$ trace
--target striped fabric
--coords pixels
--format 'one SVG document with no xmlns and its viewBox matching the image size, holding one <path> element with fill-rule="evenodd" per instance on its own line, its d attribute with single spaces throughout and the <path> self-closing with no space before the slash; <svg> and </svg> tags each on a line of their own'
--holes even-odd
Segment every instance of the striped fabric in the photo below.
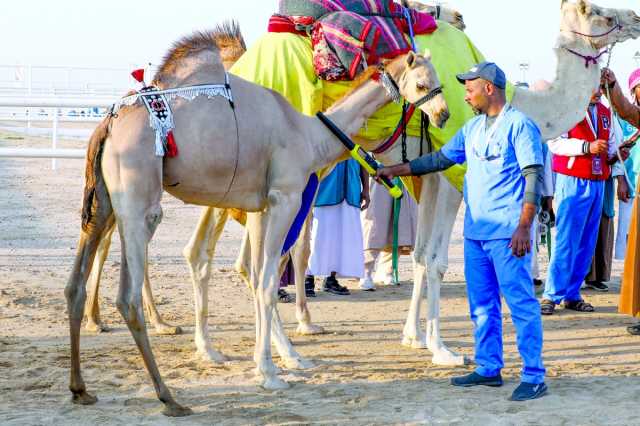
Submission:
<svg viewBox="0 0 640 426">
<path fill-rule="evenodd" d="M 351 80 L 368 65 L 377 63 L 380 59 L 391 58 L 409 52 L 411 46 L 405 34 L 409 31 L 409 25 L 405 15 L 405 8 L 391 0 L 280 0 L 279 13 L 270 19 L 269 32 L 282 32 L 286 31 L 299 34 L 310 33 L 312 38 L 314 51 L 314 66 L 319 77 L 325 80 Z M 413 10 L 408 10 L 415 34 L 428 34 L 436 30 L 437 26 L 432 16 Z"/>
</svg>

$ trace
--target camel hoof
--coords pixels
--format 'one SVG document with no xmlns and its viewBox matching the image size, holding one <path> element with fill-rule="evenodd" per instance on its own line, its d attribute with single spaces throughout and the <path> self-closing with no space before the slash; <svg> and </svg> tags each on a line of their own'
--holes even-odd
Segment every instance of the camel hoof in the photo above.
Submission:
<svg viewBox="0 0 640 426">
<path fill-rule="evenodd" d="M 104 333 L 112 331 L 111 330 L 111 329 L 105 325 L 101 323 L 92 322 L 88 322 L 85 327 L 86 330 L 90 332 L 99 334 L 104 332 Z"/>
<path fill-rule="evenodd" d="M 195 355 L 206 362 L 216 365 L 220 365 L 226 363 L 229 359 L 221 353 L 215 350 L 209 348 L 205 350 L 198 350 Z"/>
<path fill-rule="evenodd" d="M 176 403 L 166 404 L 164 410 L 163 408 L 162 414 L 169 417 L 184 417 L 193 414 L 193 412 L 190 408 L 182 406 Z"/>
<path fill-rule="evenodd" d="M 85 391 L 80 391 L 82 392 L 74 392 L 72 396 L 72 401 L 74 404 L 83 405 L 92 405 L 96 403 L 98 399 L 95 396 L 91 395 Z"/>
<path fill-rule="evenodd" d="M 437 352 L 433 352 L 432 361 L 433 364 L 443 366 L 462 366 L 467 364 L 467 360 L 463 355 L 459 355 L 452 352 L 448 350 L 441 350 Z"/>
<path fill-rule="evenodd" d="M 413 349 L 427 349 L 426 339 L 424 338 L 418 338 L 414 337 L 404 336 L 402 341 L 402 345 Z"/>
<path fill-rule="evenodd" d="M 161 324 L 157 324 L 153 327 L 155 328 L 155 333 L 158 335 L 179 335 L 183 332 L 180 326 L 172 326 L 165 323 L 159 323 Z"/>
<path fill-rule="evenodd" d="M 285 381 L 276 376 L 266 377 L 260 386 L 266 390 L 282 390 L 287 389 L 291 386 Z"/>
<path fill-rule="evenodd" d="M 313 335 L 324 334 L 326 330 L 322 327 L 317 325 L 311 324 L 302 324 L 302 323 L 297 326 L 296 333 L 299 335 Z"/>
<path fill-rule="evenodd" d="M 311 361 L 305 359 L 301 357 L 295 358 L 284 358 L 283 360 L 285 365 L 288 369 L 295 370 L 304 370 L 314 368 L 315 364 Z"/>
</svg>

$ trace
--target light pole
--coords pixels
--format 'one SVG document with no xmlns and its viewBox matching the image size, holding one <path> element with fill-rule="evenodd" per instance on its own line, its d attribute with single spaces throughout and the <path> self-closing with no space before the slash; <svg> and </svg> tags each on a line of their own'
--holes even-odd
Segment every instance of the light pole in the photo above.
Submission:
<svg viewBox="0 0 640 426">
<path fill-rule="evenodd" d="M 636 52 L 633 57 L 634 61 L 635 60 L 637 68 L 638 67 L 640 67 L 640 51 L 636 51 Z"/>
<path fill-rule="evenodd" d="M 530 64 L 527 62 L 523 62 L 519 64 L 519 67 L 522 73 L 522 82 L 526 82 L 526 74 L 529 68 Z"/>
</svg>

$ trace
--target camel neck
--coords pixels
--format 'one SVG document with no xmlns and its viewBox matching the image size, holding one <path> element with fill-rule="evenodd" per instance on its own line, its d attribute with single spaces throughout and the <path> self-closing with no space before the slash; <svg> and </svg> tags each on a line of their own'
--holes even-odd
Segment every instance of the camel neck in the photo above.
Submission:
<svg viewBox="0 0 640 426">
<path fill-rule="evenodd" d="M 341 130 L 350 137 L 354 136 L 363 126 L 368 118 L 384 105 L 391 102 L 384 89 L 379 83 L 369 80 L 330 108 L 325 115 Z M 322 131 L 315 131 L 311 134 L 312 148 L 314 155 L 314 166 L 318 169 L 331 164 L 346 154 L 346 149 L 342 144 L 320 121 L 316 120 L 318 125 L 322 127 Z M 370 150 L 374 147 L 364 143 L 363 148 Z M 371 142 L 372 146 L 377 142 Z"/>
<path fill-rule="evenodd" d="M 597 87 L 600 77 L 600 69 L 598 65 L 590 64 L 586 67 L 584 59 L 568 51 L 567 47 L 588 55 L 597 54 L 597 50 L 589 44 L 578 38 L 570 39 L 562 34 L 558 39 L 555 51 L 557 58 L 556 76 L 549 89 L 535 92 L 517 87 L 511 103 L 515 108 L 523 112 L 536 122 L 540 129 L 544 139 L 552 139 L 566 132 L 582 119 L 589 103 L 593 90 Z"/>
</svg>

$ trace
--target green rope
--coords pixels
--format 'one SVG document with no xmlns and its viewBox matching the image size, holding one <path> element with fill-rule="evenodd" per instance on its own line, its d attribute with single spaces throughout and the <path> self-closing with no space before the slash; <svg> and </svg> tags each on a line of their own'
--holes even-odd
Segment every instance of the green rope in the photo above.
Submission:
<svg viewBox="0 0 640 426">
<path fill-rule="evenodd" d="M 393 231 L 392 254 L 392 275 L 395 282 L 399 282 L 398 273 L 399 243 L 398 241 L 399 237 L 398 234 L 399 220 L 401 204 L 401 197 L 393 199 Z M 401 189 L 403 188 L 401 179 L 397 177 L 394 180 L 394 184 L 396 185 Z"/>
</svg>

